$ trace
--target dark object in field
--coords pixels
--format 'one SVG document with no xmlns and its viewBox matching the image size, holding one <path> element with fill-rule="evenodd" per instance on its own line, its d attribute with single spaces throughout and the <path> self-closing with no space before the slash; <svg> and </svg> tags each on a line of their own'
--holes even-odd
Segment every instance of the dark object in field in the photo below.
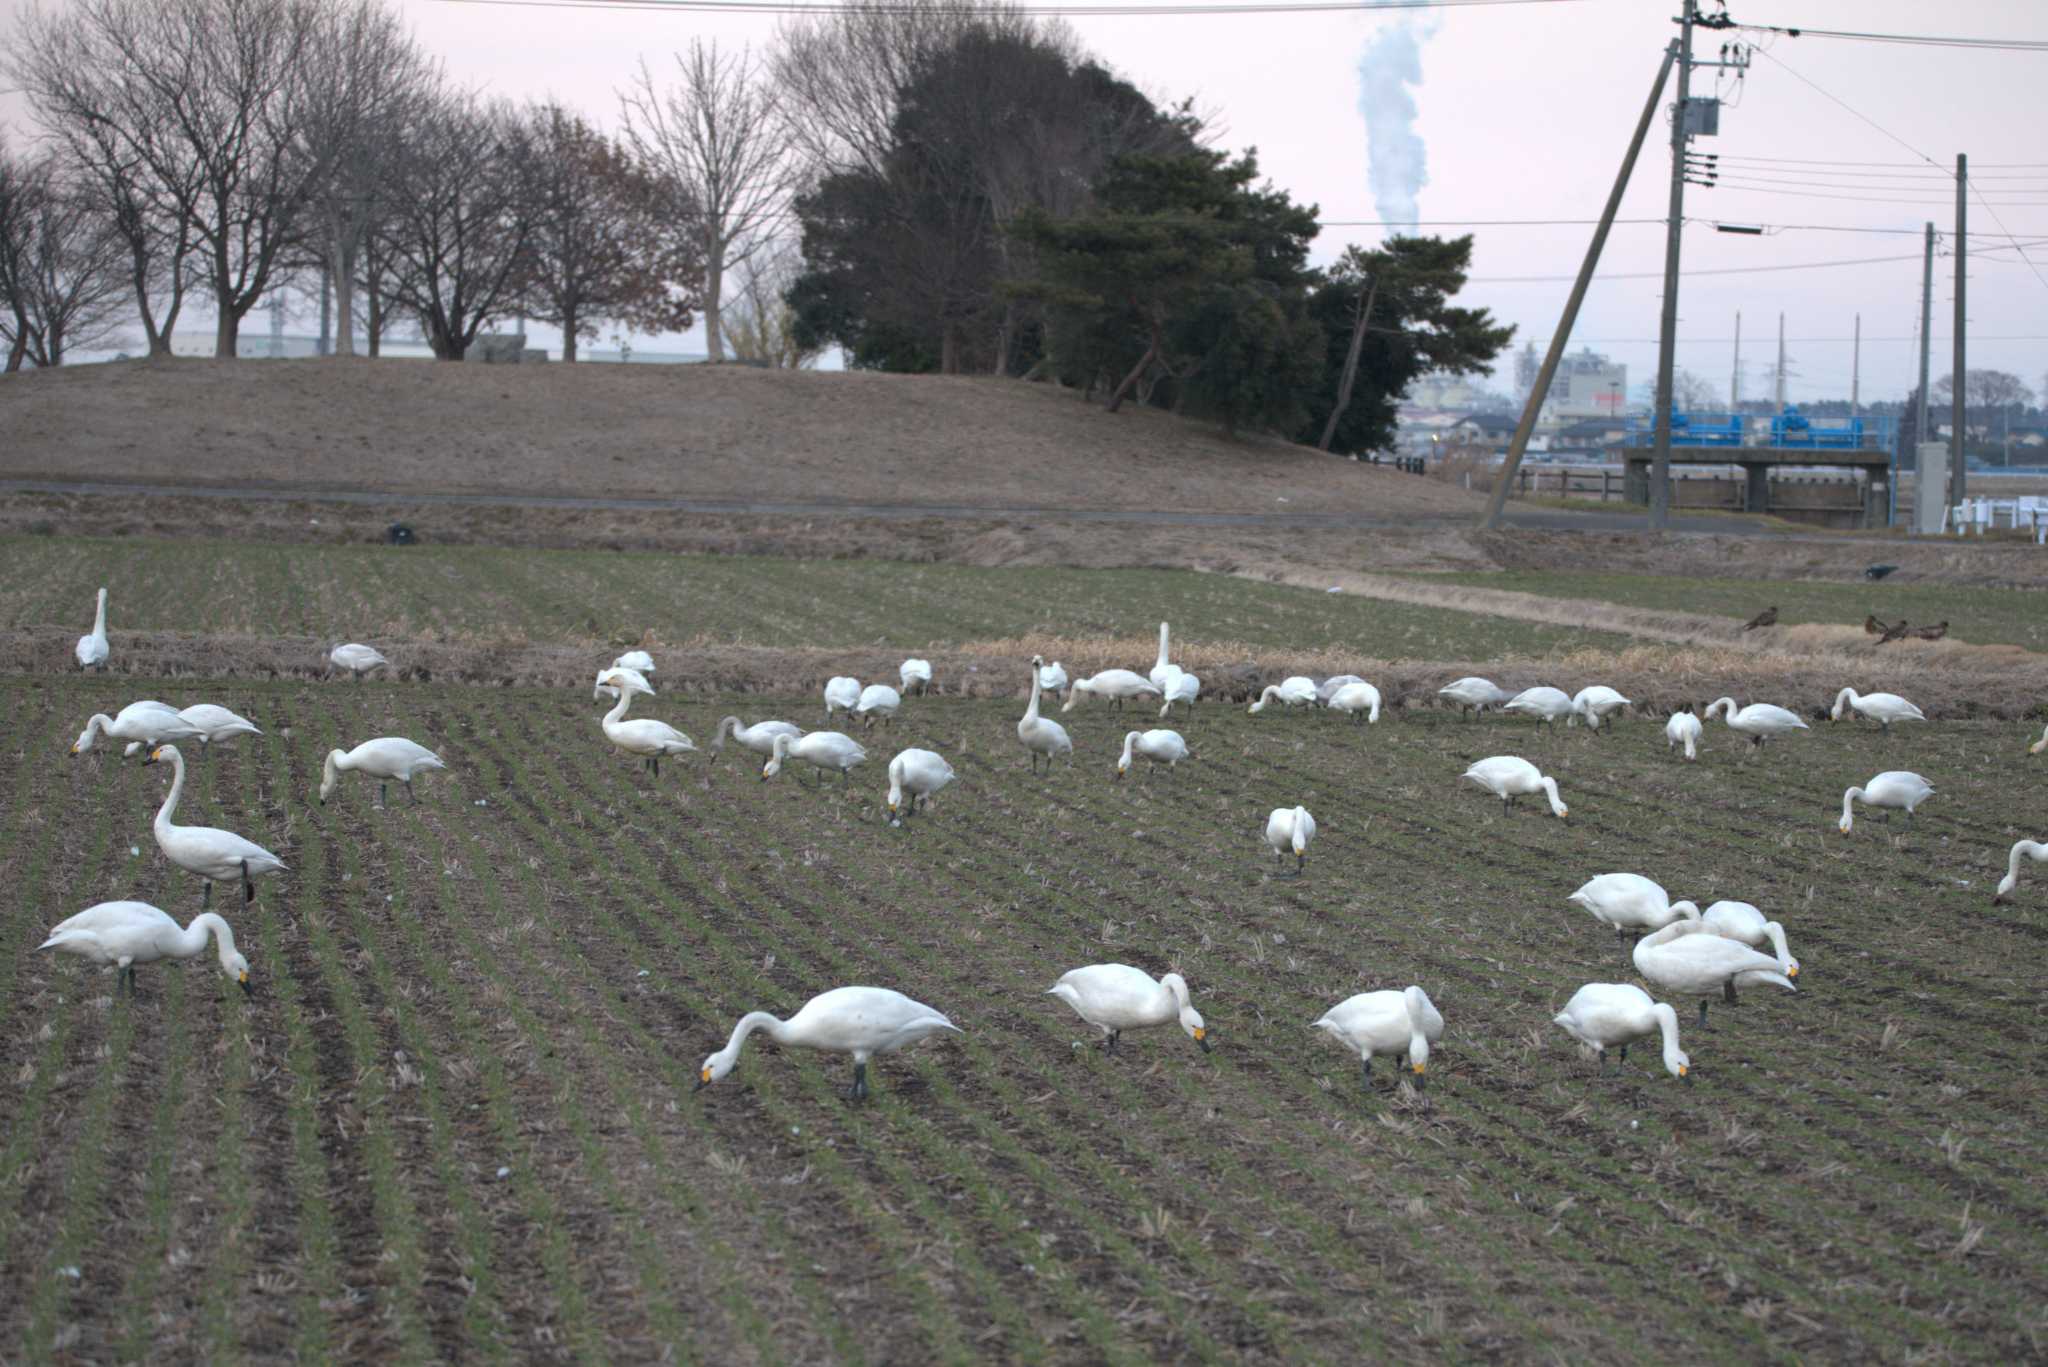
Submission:
<svg viewBox="0 0 2048 1367">
<path fill-rule="evenodd" d="M 1948 624 L 1945 619 L 1936 624 L 1910 629 L 1907 634 L 1916 638 L 1929 641 L 1941 640 L 1947 634 Z"/>
<path fill-rule="evenodd" d="M 1761 612 L 1747 622 L 1741 630 L 1746 631 L 1773 626 L 1778 622 L 1778 607 L 1774 605 Z"/>
<path fill-rule="evenodd" d="M 1880 564 L 1867 567 L 1864 573 L 1865 580 L 1874 581 L 1881 580 L 1898 569 L 1898 566 L 1890 564 Z"/>
<path fill-rule="evenodd" d="M 1863 630 L 1870 635 L 1881 635 L 1890 629 L 1888 624 L 1877 618 L 1873 615 L 1867 615 Z"/>
<path fill-rule="evenodd" d="M 389 544 L 403 546 L 415 544 L 416 536 L 413 530 L 409 525 L 402 523 L 394 523 L 387 529 L 387 540 Z"/>
<path fill-rule="evenodd" d="M 1903 618 L 1897 623 L 1885 628 L 1879 637 L 1877 644 L 1882 645 L 1900 640 L 1912 632 L 1907 622 Z"/>
</svg>

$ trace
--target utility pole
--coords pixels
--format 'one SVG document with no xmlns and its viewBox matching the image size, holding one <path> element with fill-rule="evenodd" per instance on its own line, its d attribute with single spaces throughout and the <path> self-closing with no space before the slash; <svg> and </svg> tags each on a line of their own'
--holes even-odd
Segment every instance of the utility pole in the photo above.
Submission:
<svg viewBox="0 0 2048 1367">
<path fill-rule="evenodd" d="M 1966 269 L 1967 247 L 1966 224 L 1967 196 L 1967 156 L 1959 153 L 1956 160 L 1955 287 L 1954 298 L 1951 465 L 1952 471 L 1950 507 L 1960 506 L 1966 496 L 1965 445 L 1964 434 L 1966 414 Z"/>
<path fill-rule="evenodd" d="M 1930 221 L 1925 226 L 1922 299 L 1921 303 L 1917 407 L 1915 415 L 1916 442 L 1930 442 L 1931 401 L 1928 390 L 1930 361 L 1932 278 L 1935 238 L 1934 224 Z"/>
<path fill-rule="evenodd" d="M 1739 412 L 1741 380 L 1741 314 L 1739 310 L 1735 314 L 1734 349 L 1730 391 L 1731 401 L 1731 412 Z"/>
<path fill-rule="evenodd" d="M 1682 0 L 1677 56 L 1677 84 L 1672 116 L 1670 185 L 1656 389 L 1654 397 L 1654 441 L 1650 497 L 1650 527 L 1661 532 L 1668 525 L 1670 497 L 1669 476 L 1676 330 L 1688 128 L 1692 33 L 1697 14 L 1697 0 Z"/>
<path fill-rule="evenodd" d="M 1852 391 L 1851 395 L 1852 417 L 1860 416 L 1860 313 L 1855 315 L 1852 357 Z"/>
<path fill-rule="evenodd" d="M 1774 401 L 1778 413 L 1783 414 L 1786 402 L 1786 363 L 1784 329 L 1784 315 L 1781 311 L 1778 316 L 1777 343 L 1777 357 L 1775 375 Z"/>
</svg>

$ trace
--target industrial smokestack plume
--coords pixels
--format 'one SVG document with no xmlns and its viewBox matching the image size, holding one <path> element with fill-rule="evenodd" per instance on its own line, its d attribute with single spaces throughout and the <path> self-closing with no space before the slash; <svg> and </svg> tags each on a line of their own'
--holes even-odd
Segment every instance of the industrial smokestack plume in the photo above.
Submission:
<svg viewBox="0 0 2048 1367">
<path fill-rule="evenodd" d="M 1367 43 L 1358 63 L 1360 81 L 1359 108 L 1368 128 L 1368 179 L 1378 214 L 1392 232 L 1402 228 L 1413 229 L 1419 221 L 1418 195 L 1427 183 L 1425 143 L 1416 130 L 1417 105 L 1410 88 L 1422 84 L 1421 47 L 1437 31 L 1434 19 L 1419 23 L 1406 17 L 1381 28 Z"/>
</svg>

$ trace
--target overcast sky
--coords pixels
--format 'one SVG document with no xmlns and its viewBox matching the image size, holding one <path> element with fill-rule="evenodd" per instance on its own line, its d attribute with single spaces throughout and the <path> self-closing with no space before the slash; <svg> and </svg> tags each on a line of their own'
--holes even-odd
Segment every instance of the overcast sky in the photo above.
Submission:
<svg viewBox="0 0 2048 1367">
<path fill-rule="evenodd" d="M 2048 357 L 2048 55 L 1898 46 L 1747 33 L 1762 49 L 1740 86 L 1722 81 L 1721 135 L 1695 144 L 1723 156 L 1723 186 L 1687 191 L 1687 217 L 1787 227 L 1762 238 L 1719 234 L 1704 224 L 1686 228 L 1679 363 L 1726 390 L 1736 310 L 1741 310 L 1746 395 L 1766 394 L 1779 311 L 1785 313 L 1793 399 L 1848 395 L 1855 315 L 1862 314 L 1864 397 L 1898 397 L 1912 382 L 1923 222 L 1953 229 L 1953 181 L 1927 167 L 1967 152 L 1998 217 L 1972 198 L 1971 244 L 1969 365 L 2012 370 L 2040 391 Z M 1386 230 L 1335 223 L 1385 218 L 1369 176 L 1368 122 L 1361 110 L 1360 60 L 1377 40 L 1380 70 L 1395 69 L 1409 38 L 1420 79 L 1411 89 L 1427 179 L 1415 200 L 1423 231 L 1463 232 L 1452 220 L 1596 218 L 1673 25 L 1674 4 L 1651 0 L 1576 0 L 1428 11 L 1420 15 L 1338 14 L 1072 19 L 1077 35 L 1103 61 L 1161 100 L 1191 95 L 1216 117 L 1224 147 L 1257 146 L 1264 172 L 1331 222 L 1316 245 L 1320 261 Z M 641 56 L 657 63 L 693 36 L 767 45 L 780 21 L 771 17 L 396 0 L 423 42 L 461 80 L 513 98 L 551 95 L 615 124 L 615 90 Z M 1478 226 L 1473 280 L 1464 297 L 1517 326 L 1517 341 L 1547 342 L 1592 228 Z M 1745 23 L 1988 37 L 2042 37 L 2040 0 L 1734 0 L 1730 13 Z M 1629 364 L 1633 388 L 1654 372 L 1663 239 L 1661 222 L 1618 225 L 1573 336 Z M 1660 114 L 1620 217 L 1662 220 L 1668 192 L 1668 129 Z M 1954 261 L 1936 260 L 1933 375 L 1949 371 Z M 1384 75 L 1371 94 L 1382 147 L 1398 150 L 1399 81 Z M 2027 243 L 2040 275 L 2001 244 L 2005 228 Z M 1701 33 L 1696 54 L 1712 59 L 1728 34 Z M 23 117 L 19 100 L 0 98 L 9 124 Z M 1715 73 L 1701 72 L 1694 93 L 1713 93 Z M 1798 268 L 1758 273 L 1695 274 L 1766 266 Z M 1383 150 L 1382 180 L 1403 179 Z M 0 0 L 10 19 L 24 0 Z"/>
</svg>

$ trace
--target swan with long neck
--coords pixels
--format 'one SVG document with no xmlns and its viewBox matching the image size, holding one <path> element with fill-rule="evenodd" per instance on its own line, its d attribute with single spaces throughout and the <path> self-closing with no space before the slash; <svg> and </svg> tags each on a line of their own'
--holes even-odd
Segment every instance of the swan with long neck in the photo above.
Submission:
<svg viewBox="0 0 2048 1367">
<path fill-rule="evenodd" d="M 1798 979 L 1801 964 L 1790 953 L 1784 929 L 1779 922 L 1767 920 L 1758 908 L 1746 902 L 1722 900 L 1711 904 L 1702 915 L 1702 923 L 1713 933 L 1760 950 L 1766 948 L 1775 953 L 1781 970 L 1789 979 Z"/>
<path fill-rule="evenodd" d="M 1083 697 L 1100 697 L 1108 699 L 1111 711 L 1120 711 L 1125 701 L 1148 696 L 1159 696 L 1162 690 L 1148 680 L 1127 669 L 1109 669 L 1072 683 L 1062 707 L 1062 712 L 1072 711 Z"/>
<path fill-rule="evenodd" d="M 1248 714 L 1257 714 L 1276 701 L 1289 710 L 1299 706 L 1314 706 L 1319 702 L 1316 684 L 1306 676 L 1289 676 L 1276 685 L 1267 685 L 1256 700 L 1247 709 Z"/>
<path fill-rule="evenodd" d="M 1502 711 L 1522 713 L 1536 717 L 1540 723 L 1548 723 L 1572 717 L 1574 713 L 1573 697 L 1554 687 L 1537 686 L 1524 690 L 1502 705 Z"/>
<path fill-rule="evenodd" d="M 108 599 L 108 590 L 102 586 L 97 593 L 96 613 L 92 631 L 77 640 L 75 654 L 82 669 L 104 670 L 109 656 L 109 648 L 106 633 L 106 618 Z"/>
<path fill-rule="evenodd" d="M 1192 1004 L 1186 981 L 1178 972 L 1156 980 L 1142 970 L 1125 964 L 1096 964 L 1067 972 L 1047 993 L 1067 1003 L 1084 1020 L 1102 1031 L 1106 1050 L 1113 1053 L 1123 1030 L 1157 1027 L 1176 1022 L 1206 1052 L 1211 1051 L 1206 1023 Z"/>
<path fill-rule="evenodd" d="M 104 735 L 110 739 L 128 741 L 150 746 L 196 738 L 201 734 L 200 728 L 164 703 L 152 700 L 130 703 L 112 718 L 95 713 L 70 749 L 72 756 L 91 751 L 98 736 Z"/>
<path fill-rule="evenodd" d="M 658 777 L 660 758 L 696 751 L 696 745 L 687 735 L 664 722 L 654 719 L 624 719 L 635 694 L 654 692 L 636 672 L 614 668 L 600 675 L 597 683 L 618 688 L 618 700 L 600 722 L 605 735 L 619 749 L 642 757 L 650 773 Z"/>
<path fill-rule="evenodd" d="M 1837 722 L 1842 720 L 1845 707 L 1860 715 L 1878 722 L 1883 730 L 1888 731 L 1890 723 L 1904 721 L 1926 721 L 1925 716 L 1919 707 L 1901 696 L 1889 693 L 1858 694 L 1854 687 L 1844 687 L 1839 692 L 1830 712 L 1830 721 Z"/>
<path fill-rule="evenodd" d="M 1998 885 L 1993 900 L 1994 905 L 2001 904 L 2017 885 L 2021 860 L 2024 857 L 2036 862 L 2048 862 L 2048 842 L 2021 840 L 2013 845 L 2009 851 L 2007 872 Z"/>
<path fill-rule="evenodd" d="M 886 806 L 891 815 L 915 815 L 920 800 L 928 807 L 932 797 L 954 781 L 956 775 L 950 764 L 936 752 L 918 748 L 910 748 L 897 753 L 888 766 L 889 785 Z M 908 812 L 903 811 L 906 792 L 908 796 Z"/>
<path fill-rule="evenodd" d="M 412 781 L 421 773 L 446 768 L 444 762 L 433 752 L 404 737 L 385 737 L 364 742 L 349 750 L 333 749 L 326 757 L 318 797 L 324 805 L 336 787 L 343 772 L 361 772 L 379 780 L 378 808 L 385 806 L 388 799 L 388 783 L 394 779 L 402 783 L 411 801 L 417 803 Z"/>
<path fill-rule="evenodd" d="M 1601 685 L 1592 685 L 1584 688 L 1572 698 L 1572 717 L 1568 719 L 1568 725 L 1582 717 L 1590 730 L 1598 731 L 1605 719 L 1630 705 L 1631 701 L 1613 688 Z"/>
<path fill-rule="evenodd" d="M 1371 1063 L 1374 1055 L 1398 1056 L 1405 1052 L 1415 1087 L 1424 1087 L 1431 1046 L 1441 1039 L 1445 1025 L 1441 1014 L 1418 984 L 1402 990 L 1385 990 L 1354 995 L 1331 1009 L 1310 1027 L 1323 1029 L 1361 1057 L 1363 1084 L 1371 1087 Z"/>
<path fill-rule="evenodd" d="M 218 914 L 204 911 L 182 930 L 171 917 L 151 904 L 135 901 L 112 901 L 95 905 L 55 926 L 40 948 L 77 955 L 97 964 L 117 967 L 117 993 L 125 987 L 130 996 L 135 992 L 135 966 L 167 959 L 186 960 L 203 953 L 210 935 L 215 939 L 221 971 L 239 983 L 245 994 L 251 994 L 249 961 L 239 952 L 229 923 Z"/>
<path fill-rule="evenodd" d="M 1619 1047 L 1619 1064 L 1625 1064 L 1629 1042 L 1657 1033 L 1662 1036 L 1664 1066 L 1671 1075 L 1690 1083 L 1690 1060 L 1679 1044 L 1679 1025 L 1676 1010 L 1668 1004 L 1656 1002 L 1642 989 L 1632 984 L 1590 983 L 1580 987 L 1553 1022 L 1597 1054 L 1604 1073 L 1608 1048 Z"/>
<path fill-rule="evenodd" d="M 1738 709 L 1733 697 L 1723 697 L 1708 705 L 1704 718 L 1710 721 L 1720 712 L 1729 728 L 1750 738 L 1753 750 L 1760 749 L 1765 741 L 1809 729 L 1806 722 L 1792 711 L 1772 704 L 1754 703 Z"/>
<path fill-rule="evenodd" d="M 1598 920 L 1615 928 L 1617 939 L 1632 930 L 1638 939 L 1681 918 L 1698 919 L 1701 914 L 1697 904 L 1689 900 L 1672 902 L 1663 886 L 1644 876 L 1632 873 L 1611 873 L 1594 877 L 1569 896 L 1568 900 L 1583 907 Z"/>
<path fill-rule="evenodd" d="M 1708 997 L 1719 992 L 1730 1005 L 1737 1003 L 1736 989 L 1767 985 L 1797 992 L 1796 986 L 1774 958 L 1714 933 L 1699 920 L 1679 920 L 1639 941 L 1633 952 L 1633 963 L 1646 980 L 1665 991 L 1700 998 L 1699 1025 L 1704 1028 L 1707 1022 Z"/>
<path fill-rule="evenodd" d="M 1169 662 L 1169 623 L 1162 621 L 1159 627 L 1159 639 L 1157 659 L 1148 676 L 1151 682 L 1158 686 L 1162 691 L 1166 690 L 1171 680 L 1171 672 L 1177 671 L 1177 667 Z"/>
<path fill-rule="evenodd" d="M 728 736 L 742 747 L 764 755 L 772 754 L 775 736 L 786 735 L 795 740 L 803 735 L 803 730 L 791 723 L 777 720 L 766 720 L 744 727 L 737 716 L 727 716 L 721 719 L 710 743 L 710 753 L 714 763 L 721 754 Z"/>
<path fill-rule="evenodd" d="M 1304 807 L 1298 805 L 1292 808 L 1276 808 L 1271 811 L 1264 832 L 1265 841 L 1277 859 L 1283 859 L 1290 850 L 1298 861 L 1295 876 L 1301 874 L 1305 867 L 1305 855 L 1318 830 L 1312 814 Z"/>
<path fill-rule="evenodd" d="M 1162 728 L 1128 732 L 1116 768 L 1116 778 L 1121 779 L 1128 775 L 1136 756 L 1152 761 L 1155 765 L 1164 765 L 1170 771 L 1182 760 L 1188 758 L 1190 752 L 1185 740 L 1177 731 Z"/>
<path fill-rule="evenodd" d="M 1876 775 L 1865 784 L 1847 789 L 1844 794 L 1838 829 L 1843 836 L 1851 835 L 1853 825 L 1853 802 L 1860 800 L 1868 806 L 1901 808 L 1910 822 L 1916 807 L 1934 793 L 1934 787 L 1919 774 L 1908 771 L 1886 771 Z"/>
<path fill-rule="evenodd" d="M 850 769 L 866 761 L 867 753 L 862 746 L 844 733 L 832 731 L 815 731 L 794 739 L 787 735 L 777 735 L 773 741 L 769 759 L 763 768 L 761 776 L 764 782 L 780 773 L 786 760 L 793 758 L 806 762 L 820 771 L 818 782 L 822 785 L 822 771 L 828 769 L 840 771 L 843 781 L 850 781 Z"/>
<path fill-rule="evenodd" d="M 237 834 L 212 827 L 175 825 L 173 819 L 186 779 L 185 760 L 175 745 L 165 744 L 151 750 L 144 764 L 171 763 L 174 782 L 152 825 L 160 850 L 175 864 L 205 879 L 202 906 L 209 906 L 213 882 L 240 879 L 246 904 L 255 898 L 255 878 L 287 868 L 277 856 Z"/>
<path fill-rule="evenodd" d="M 1511 809 L 1518 797 L 1545 794 L 1553 814 L 1561 819 L 1568 819 L 1568 808 L 1561 799 L 1556 779 L 1542 774 L 1533 763 L 1516 756 L 1497 756 L 1481 760 L 1470 766 L 1462 776 L 1502 799 L 1504 810 Z"/>
<path fill-rule="evenodd" d="M 1032 679 L 1030 695 L 1026 710 L 1017 727 L 1018 738 L 1027 750 L 1034 774 L 1039 756 L 1045 757 L 1048 774 L 1056 756 L 1063 754 L 1071 757 L 1073 749 L 1069 734 L 1059 722 L 1040 716 L 1040 699 L 1047 668 L 1041 656 L 1034 656 L 1032 662 Z"/>
<path fill-rule="evenodd" d="M 2039 754 L 2048 749 L 2048 727 L 2044 727 L 2042 737 L 2028 747 L 2028 753 L 2033 754 Z"/>
<path fill-rule="evenodd" d="M 854 1082 L 848 1096 L 857 1101 L 867 1098 L 866 1064 L 876 1055 L 895 1052 L 939 1033 L 962 1033 L 942 1012 L 886 987 L 845 986 L 816 995 L 786 1021 L 765 1012 L 750 1012 L 739 1019 L 726 1046 L 704 1059 L 695 1091 L 712 1085 L 731 1073 L 749 1036 L 759 1031 L 782 1045 L 851 1055 L 854 1063 Z"/>
</svg>

